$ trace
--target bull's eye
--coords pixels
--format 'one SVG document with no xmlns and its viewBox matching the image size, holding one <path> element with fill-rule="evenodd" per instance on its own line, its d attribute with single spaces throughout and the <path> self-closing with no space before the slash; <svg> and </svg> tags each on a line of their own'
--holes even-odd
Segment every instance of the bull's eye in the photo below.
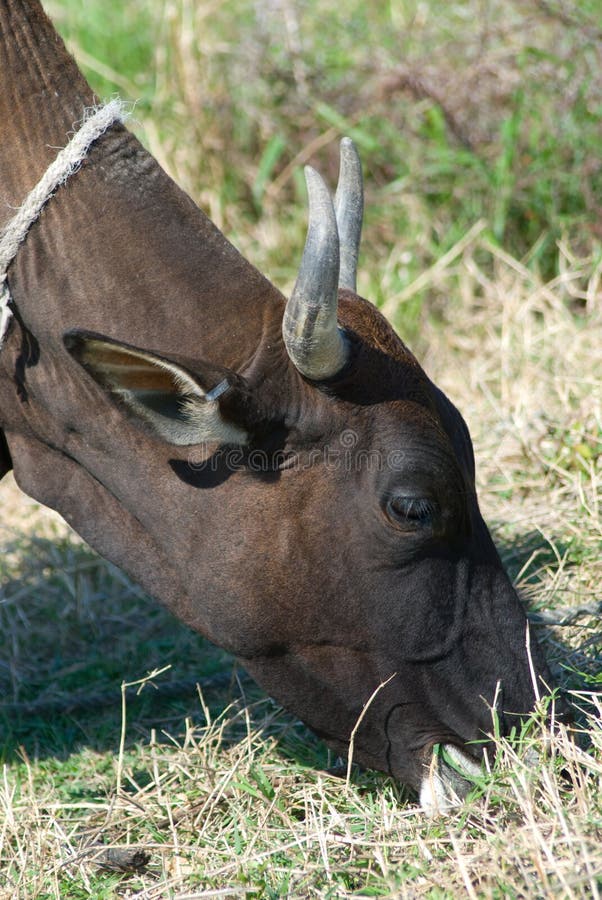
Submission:
<svg viewBox="0 0 602 900">
<path fill-rule="evenodd" d="M 408 496 L 394 495 L 388 501 L 387 507 L 389 514 L 396 522 L 413 527 L 427 526 L 431 524 L 436 510 L 436 504 L 430 498 L 424 498 Z"/>
</svg>

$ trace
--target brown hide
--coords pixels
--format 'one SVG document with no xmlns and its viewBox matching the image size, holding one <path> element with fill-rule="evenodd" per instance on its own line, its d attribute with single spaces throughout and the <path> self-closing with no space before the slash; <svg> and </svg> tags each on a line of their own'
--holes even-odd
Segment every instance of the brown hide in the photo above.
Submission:
<svg viewBox="0 0 602 900">
<path fill-rule="evenodd" d="M 355 760 L 393 773 L 418 789 L 423 779 L 423 752 L 437 740 L 462 745 L 491 730 L 490 704 L 498 691 L 502 728 L 533 706 L 533 690 L 525 648 L 526 620 L 477 508 L 471 443 L 460 415 L 436 388 L 375 308 L 349 291 L 340 292 L 339 320 L 350 339 L 353 358 L 337 379 L 319 386 L 302 378 L 290 361 L 280 335 L 285 298 L 227 242 L 123 126 L 115 126 L 93 146 L 83 167 L 53 197 L 29 233 L 8 273 L 15 317 L 0 356 L 0 476 L 11 462 L 21 489 L 56 510 L 102 555 L 119 565 L 188 624 L 237 655 L 259 683 L 343 752 L 365 701 L 385 681 L 355 737 Z M 0 0 L 0 224 L 6 222 L 54 157 L 94 97 L 36 1 Z M 108 390 L 102 375 L 79 354 L 87 338 L 63 336 L 98 334 L 176 363 L 207 392 L 225 372 L 242 379 L 218 401 L 221 415 L 250 432 L 247 447 L 170 445 Z M 532 646 L 534 664 L 542 679 L 550 681 L 539 647 Z"/>
</svg>

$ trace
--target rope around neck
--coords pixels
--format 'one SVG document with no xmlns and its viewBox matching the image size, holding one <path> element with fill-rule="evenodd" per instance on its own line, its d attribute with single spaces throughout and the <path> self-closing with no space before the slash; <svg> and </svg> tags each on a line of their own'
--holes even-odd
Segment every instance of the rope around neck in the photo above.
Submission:
<svg viewBox="0 0 602 900">
<path fill-rule="evenodd" d="M 40 214 L 45 205 L 60 185 L 64 184 L 79 168 L 86 156 L 91 145 L 112 125 L 117 122 L 123 122 L 128 118 L 129 114 L 123 101 L 115 99 L 102 106 L 87 111 L 80 129 L 74 135 L 69 142 L 58 154 L 38 183 L 29 194 L 16 214 L 0 234 L 0 351 L 13 313 L 8 306 L 11 299 L 7 281 L 7 271 L 29 230 Z"/>
</svg>

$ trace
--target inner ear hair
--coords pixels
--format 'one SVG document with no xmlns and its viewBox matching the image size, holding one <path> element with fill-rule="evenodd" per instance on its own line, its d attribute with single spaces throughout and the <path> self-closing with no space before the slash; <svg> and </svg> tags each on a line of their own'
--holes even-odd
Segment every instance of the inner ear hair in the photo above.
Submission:
<svg viewBox="0 0 602 900">
<path fill-rule="evenodd" d="M 92 369 L 100 375 L 107 385 L 130 390 L 170 390 L 179 394 L 205 397 L 205 392 L 196 380 L 184 369 L 160 357 L 135 349 L 121 346 L 94 339 L 86 341 L 77 357 L 86 368 Z"/>
<path fill-rule="evenodd" d="M 155 434 L 175 445 L 190 445 L 204 443 L 246 444 L 249 440 L 248 429 L 231 417 L 222 415 L 219 397 L 225 394 L 230 384 L 223 371 L 213 372 L 210 365 L 206 374 L 213 380 L 212 389 L 207 392 L 200 379 L 185 367 L 152 353 L 95 336 L 78 333 L 66 336 L 65 343 L 70 352 L 100 386 L 107 390 L 134 419 L 150 427 Z"/>
</svg>

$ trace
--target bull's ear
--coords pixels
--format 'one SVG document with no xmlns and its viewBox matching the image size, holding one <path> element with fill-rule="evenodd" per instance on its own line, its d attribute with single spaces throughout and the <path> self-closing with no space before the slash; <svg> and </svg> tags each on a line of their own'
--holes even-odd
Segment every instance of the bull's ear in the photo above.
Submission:
<svg viewBox="0 0 602 900">
<path fill-rule="evenodd" d="M 243 445 L 249 443 L 249 432 L 258 418 L 252 393 L 244 379 L 235 372 L 211 365 L 194 364 L 194 369 L 152 353 L 87 332 L 71 331 L 64 336 L 65 347 L 105 391 L 132 415 L 169 443 L 176 445 L 190 445 L 208 442 Z"/>
</svg>

